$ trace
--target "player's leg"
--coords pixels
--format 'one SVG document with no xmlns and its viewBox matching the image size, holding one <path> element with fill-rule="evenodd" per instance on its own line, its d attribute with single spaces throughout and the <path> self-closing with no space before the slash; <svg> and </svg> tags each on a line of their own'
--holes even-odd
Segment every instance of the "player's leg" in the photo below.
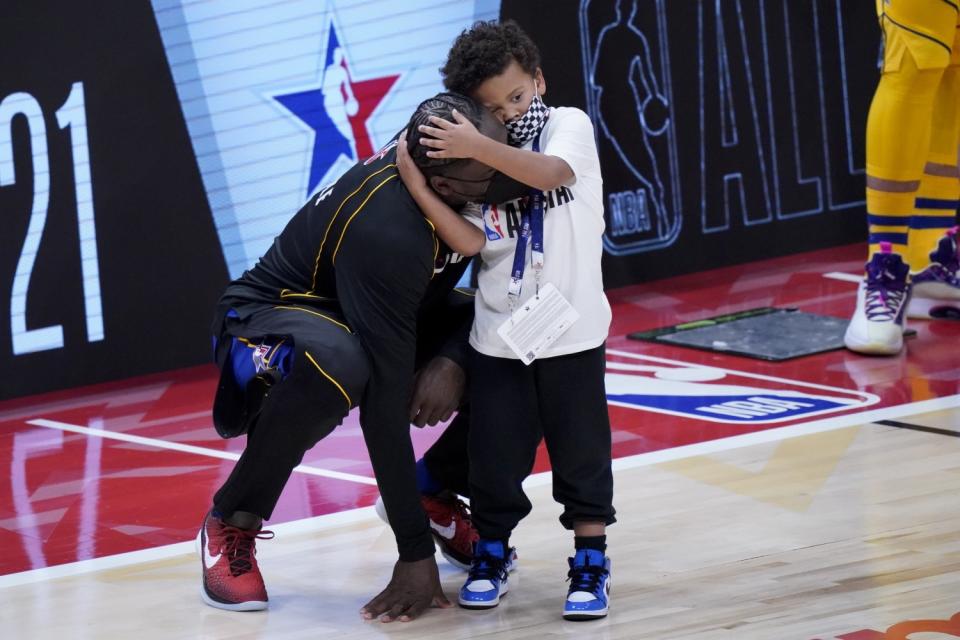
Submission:
<svg viewBox="0 0 960 640">
<path fill-rule="evenodd" d="M 894 354 L 901 350 L 906 306 L 910 295 L 909 268 L 905 261 L 909 225 L 930 142 L 934 100 L 945 69 L 949 65 L 950 47 L 934 38 L 919 35 L 909 30 L 922 31 L 926 23 L 903 23 L 905 19 L 936 22 L 943 19 L 942 12 L 933 1 L 926 13 L 893 17 L 884 14 L 882 19 L 885 47 L 883 72 L 872 102 L 867 123 L 867 185 L 866 194 L 870 249 L 865 278 L 859 288 L 856 310 L 845 335 L 845 345 L 853 351 L 871 354 Z M 947 3 L 940 3 L 950 12 L 949 19 L 952 27 L 955 16 Z"/>
<path fill-rule="evenodd" d="M 908 257 L 913 277 L 913 296 L 908 311 L 911 317 L 925 318 L 940 317 L 960 317 L 960 253 L 957 236 L 957 210 L 960 199 L 960 171 L 958 167 L 960 143 L 960 29 L 958 29 L 950 66 L 946 71 L 940 85 L 934 109 L 930 150 L 916 201 L 908 239 Z"/>
<path fill-rule="evenodd" d="M 248 425 L 246 448 L 223 486 L 217 491 L 198 537 L 203 561 L 203 599 L 212 606 L 230 610 L 263 609 L 267 604 L 267 594 L 255 555 L 255 541 L 269 533 L 261 530 L 261 523 L 270 516 L 294 468 L 301 462 L 303 454 L 338 425 L 360 398 L 367 375 L 367 357 L 353 335 L 337 323 L 292 311 L 265 307 L 243 318 L 230 319 L 221 340 L 243 337 L 231 349 L 251 350 L 251 354 L 274 354 L 263 365 L 275 374 L 268 388 L 234 378 L 242 387 L 234 399 L 246 403 L 248 394 L 263 394 L 256 417 Z M 222 362 L 222 368 L 233 367 L 234 357 Z M 218 403 L 224 403 L 228 395 L 218 391 Z M 277 345 L 289 347 L 284 357 Z M 236 359 L 243 359 L 244 351 Z"/>
</svg>

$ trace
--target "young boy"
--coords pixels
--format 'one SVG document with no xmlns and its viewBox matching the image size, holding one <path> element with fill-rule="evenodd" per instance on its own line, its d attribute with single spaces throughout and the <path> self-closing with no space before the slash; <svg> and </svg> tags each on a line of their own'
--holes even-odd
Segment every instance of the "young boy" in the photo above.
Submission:
<svg viewBox="0 0 960 640">
<path fill-rule="evenodd" d="M 586 113 L 574 108 L 547 108 L 540 99 L 546 89 L 536 46 L 514 22 L 479 22 L 458 37 L 441 72 L 447 89 L 471 96 L 498 117 L 508 128 L 509 145 L 484 141 L 474 126 L 454 111 L 457 123 L 435 119 L 419 128 L 429 158 L 473 158 L 532 188 L 527 198 L 494 206 L 473 207 L 460 217 L 434 193 L 463 193 L 470 185 L 431 177 L 429 187 L 402 144 L 397 163 L 410 192 L 448 246 L 464 255 L 481 254 L 475 321 L 471 332 L 470 391 L 471 420 L 469 438 L 471 509 L 479 536 L 468 577 L 458 596 L 465 608 L 492 608 L 507 591 L 511 564 L 510 534 L 532 507 L 520 484 L 532 471 L 538 442 L 544 437 L 552 464 L 554 496 L 564 507 L 560 522 L 575 533 L 575 555 L 568 559 L 570 583 L 563 614 L 566 619 L 594 619 L 607 615 L 610 586 L 610 561 L 606 554 L 605 526 L 615 521 L 612 503 L 611 440 L 604 385 L 605 345 L 611 314 L 603 289 L 600 265 L 604 227 L 602 181 L 592 125 Z M 571 307 L 580 316 L 527 365 L 497 331 L 519 317 L 513 311 L 556 292 L 566 301 L 551 297 L 560 310 Z"/>
</svg>

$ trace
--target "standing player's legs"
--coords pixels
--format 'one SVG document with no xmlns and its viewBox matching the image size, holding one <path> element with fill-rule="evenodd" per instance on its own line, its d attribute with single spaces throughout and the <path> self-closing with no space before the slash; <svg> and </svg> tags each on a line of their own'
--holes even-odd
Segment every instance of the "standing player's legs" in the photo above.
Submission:
<svg viewBox="0 0 960 640">
<path fill-rule="evenodd" d="M 608 614 L 611 564 L 606 554 L 606 526 L 616 521 L 613 505 L 612 445 L 604 378 L 606 368 L 605 347 L 600 347 L 569 355 L 547 358 L 537 362 L 536 379 L 544 437 L 552 466 L 554 499 L 565 507 L 559 521 L 565 528 L 574 531 L 575 554 L 568 560 L 570 581 L 563 614 L 566 619 L 579 620 L 599 618 Z"/>
<path fill-rule="evenodd" d="M 470 402 L 472 418 L 468 438 L 471 502 L 473 509 L 473 520 L 479 535 L 467 580 L 460 590 L 458 603 L 465 608 L 490 608 L 498 605 L 501 597 L 509 591 L 509 573 L 513 563 L 509 537 L 519 521 L 529 513 L 532 506 L 522 487 L 522 482 L 530 473 L 534 465 L 537 447 L 542 437 L 534 371 L 539 363 L 527 367 L 519 360 L 487 356 L 474 351 L 470 361 Z"/>
<path fill-rule="evenodd" d="M 908 311 L 910 317 L 924 318 L 943 317 L 960 317 L 960 259 L 957 236 L 957 211 L 960 198 L 960 171 L 957 166 L 960 159 L 960 17 L 950 66 L 944 74 L 936 98 L 933 116 L 930 148 L 911 220 L 908 241 L 908 259 L 913 277 L 913 296 Z"/>
<path fill-rule="evenodd" d="M 906 307 L 910 296 L 909 269 L 905 261 L 909 226 L 930 142 L 934 102 L 944 71 L 949 64 L 956 13 L 949 3 L 931 0 L 919 0 L 913 3 L 879 4 L 886 12 L 881 17 L 885 46 L 883 72 L 871 105 L 867 125 L 867 184 L 866 195 L 869 231 L 870 258 L 866 266 L 866 276 L 859 288 L 856 310 L 845 335 L 845 344 L 850 350 L 871 354 L 895 354 L 901 350 Z M 906 7 L 904 15 L 887 15 L 894 8 Z M 949 23 L 949 33 L 942 28 Z"/>
<path fill-rule="evenodd" d="M 220 341 L 242 336 L 245 342 L 256 345 L 273 345 L 282 341 L 291 347 L 284 373 L 267 391 L 258 415 L 249 427 L 246 447 L 227 480 L 216 493 L 198 537 L 203 563 L 203 600 L 212 606 L 230 610 L 263 609 L 267 604 L 267 595 L 255 556 L 255 540 L 269 533 L 261 531 L 261 520 L 269 519 L 284 487 L 305 453 L 335 428 L 358 401 L 368 374 L 366 357 L 359 343 L 349 330 L 330 316 L 322 317 L 295 307 L 278 308 L 264 306 L 241 320 L 228 318 Z M 261 393 L 261 387 L 250 385 L 236 397 L 244 402 L 246 393 Z"/>
</svg>

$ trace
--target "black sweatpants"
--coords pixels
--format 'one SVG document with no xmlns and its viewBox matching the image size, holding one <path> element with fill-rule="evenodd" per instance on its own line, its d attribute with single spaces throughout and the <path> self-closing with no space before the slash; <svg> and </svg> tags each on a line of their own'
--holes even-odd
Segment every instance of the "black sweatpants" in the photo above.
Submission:
<svg viewBox="0 0 960 640">
<path fill-rule="evenodd" d="M 357 337 L 344 328 L 342 317 L 333 312 L 296 305 L 279 306 L 259 303 L 225 304 L 239 313 L 239 318 L 223 316 L 218 340 L 227 341 L 234 335 L 257 343 L 266 338 L 284 338 L 296 348 L 292 372 L 271 390 L 256 421 L 247 434 L 247 446 L 227 480 L 214 496 L 213 508 L 225 518 L 236 511 L 246 511 L 268 520 L 292 472 L 307 451 L 332 431 L 360 401 L 369 373 L 367 356 Z M 459 361 L 465 358 L 467 334 L 472 322 L 473 298 L 457 293 L 452 294 L 441 309 L 419 323 L 416 368 L 422 367 L 439 354 Z M 468 412 L 462 409 L 438 444 L 460 453 L 444 457 L 463 461 L 466 457 L 466 427 Z M 455 490 L 467 488 L 465 466 L 450 462 L 440 476 Z M 377 438 L 377 430 L 368 430 L 364 438 Z M 419 513 L 404 514 L 411 518 L 424 517 Z M 242 392 L 234 401 L 242 402 Z M 382 487 L 383 492 L 393 487 Z"/>
<path fill-rule="evenodd" d="M 577 521 L 615 523 L 615 511 L 612 505 L 611 435 L 604 383 L 606 348 L 602 346 L 574 354 L 537 360 L 527 367 L 519 360 L 491 357 L 472 351 L 469 370 L 471 422 L 468 437 L 470 497 L 474 523 L 482 538 L 507 539 L 520 520 L 530 512 L 531 504 L 520 485 L 533 469 L 537 447 L 541 438 L 545 440 L 553 472 L 553 497 L 565 507 L 559 522 L 570 530 Z"/>
</svg>

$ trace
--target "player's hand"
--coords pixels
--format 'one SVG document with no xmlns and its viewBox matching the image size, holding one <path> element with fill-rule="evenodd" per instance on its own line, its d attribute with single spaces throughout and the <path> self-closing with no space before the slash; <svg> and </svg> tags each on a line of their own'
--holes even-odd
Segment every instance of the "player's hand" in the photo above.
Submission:
<svg viewBox="0 0 960 640">
<path fill-rule="evenodd" d="M 417 129 L 427 137 L 420 138 L 420 143 L 434 150 L 427 151 L 427 156 L 433 158 L 473 158 L 478 145 L 483 143 L 485 137 L 477 129 L 466 117 L 454 109 L 452 113 L 455 123 L 432 115 L 429 120 L 433 126 L 421 125 Z"/>
<path fill-rule="evenodd" d="M 412 562 L 396 561 L 392 577 L 386 588 L 364 606 L 360 611 L 363 618 L 370 620 L 377 618 L 382 622 L 391 622 L 398 619 L 404 622 L 412 620 L 420 615 L 429 607 L 447 608 L 453 606 L 443 593 L 435 558 L 432 556 L 423 560 Z"/>
<path fill-rule="evenodd" d="M 400 135 L 399 141 L 397 147 L 397 166 L 401 179 L 406 187 L 412 194 L 423 190 L 428 190 L 429 186 L 423 174 L 410 156 L 406 139 L 406 129 Z"/>
<path fill-rule="evenodd" d="M 438 356 L 429 361 L 416 375 L 410 410 L 410 420 L 416 427 L 431 426 L 449 420 L 453 413 L 459 407 L 466 383 L 466 376 L 462 368 L 455 361 L 443 356 Z"/>
</svg>

